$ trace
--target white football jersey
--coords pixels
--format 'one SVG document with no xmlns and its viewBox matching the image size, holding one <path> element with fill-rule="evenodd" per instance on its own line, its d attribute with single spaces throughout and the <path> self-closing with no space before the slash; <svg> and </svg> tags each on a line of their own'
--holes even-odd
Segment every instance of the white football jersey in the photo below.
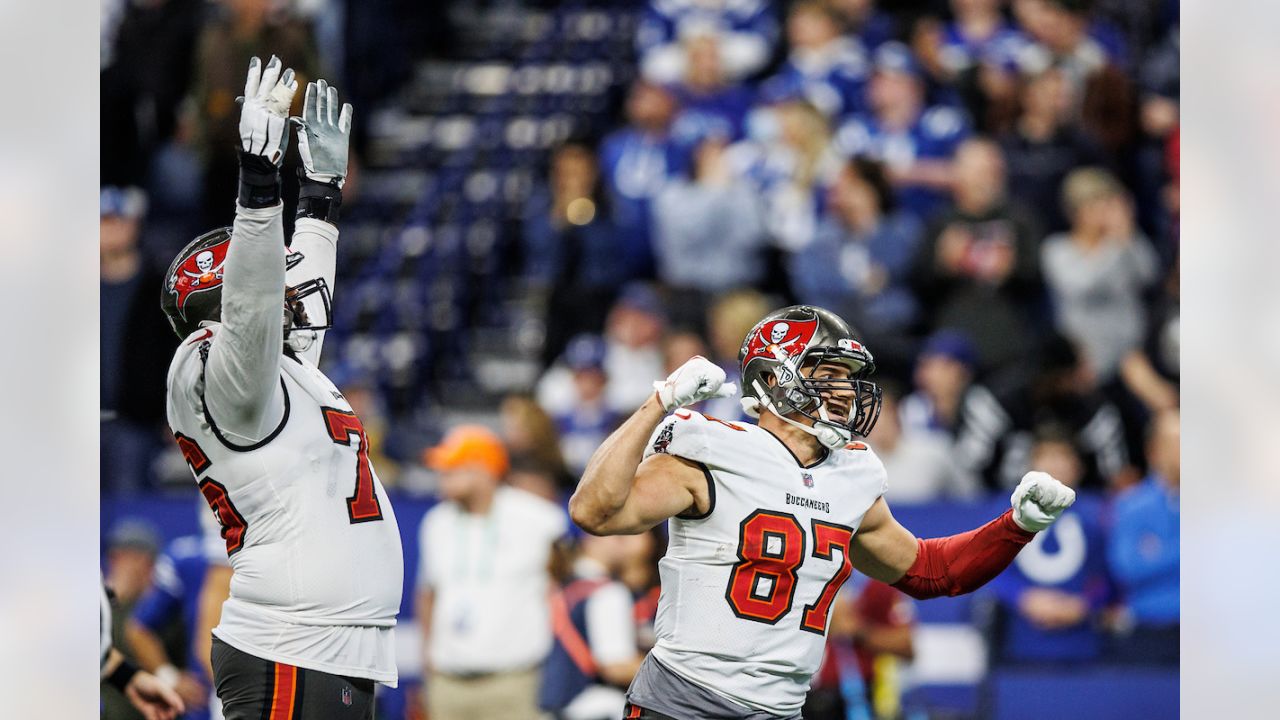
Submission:
<svg viewBox="0 0 1280 720">
<path fill-rule="evenodd" d="M 666 667 L 699 686 L 754 709 L 781 714 L 799 712 L 822 658 L 829 612 L 835 595 L 852 573 L 847 549 L 866 511 L 886 490 L 886 473 L 879 459 L 864 443 L 854 442 L 805 468 L 775 435 L 751 423 L 727 423 L 683 408 L 658 425 L 645 453 L 663 452 L 702 464 L 706 474 L 713 506 L 705 517 L 675 516 L 669 522 L 669 547 L 660 565 L 662 591 L 656 621 L 657 643 L 652 652 Z"/>
<path fill-rule="evenodd" d="M 209 345 L 223 327 L 215 324 L 195 332 L 182 343 L 169 370 L 168 421 L 205 497 L 220 522 L 233 573 L 230 592 L 214 635 L 234 647 L 259 658 L 340 675 L 367 678 L 394 685 L 397 679 L 393 631 L 403 589 L 403 556 L 395 514 L 367 456 L 367 439 L 361 423 L 337 388 L 309 360 L 281 354 L 279 376 L 284 409 L 276 429 L 253 445 L 238 444 L 221 430 L 205 409 L 204 362 Z"/>
</svg>

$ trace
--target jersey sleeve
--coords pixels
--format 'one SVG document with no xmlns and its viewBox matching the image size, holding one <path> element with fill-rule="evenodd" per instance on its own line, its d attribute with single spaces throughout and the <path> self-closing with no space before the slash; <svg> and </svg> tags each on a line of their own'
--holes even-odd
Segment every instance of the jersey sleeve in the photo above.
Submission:
<svg viewBox="0 0 1280 720">
<path fill-rule="evenodd" d="M 660 423 L 651 436 L 644 452 L 644 459 L 659 453 L 671 455 L 695 462 L 704 463 L 708 460 L 707 419 L 699 413 L 685 409 L 679 409 Z"/>
<path fill-rule="evenodd" d="M 325 221 L 305 217 L 297 219 L 290 246 L 292 252 L 302 253 L 302 261 L 286 271 L 286 285 L 294 286 L 316 278 L 323 279 L 333 297 L 336 272 L 336 247 L 339 233 L 337 227 Z M 318 331 L 316 339 L 306 351 L 300 354 L 315 365 L 319 363 L 325 331 Z"/>
<path fill-rule="evenodd" d="M 272 433 L 283 416 L 283 390 L 281 386 L 279 362 L 282 356 L 285 265 L 281 205 L 255 210 L 238 206 L 225 264 L 220 330 L 209 341 L 207 351 L 201 350 L 204 364 L 203 399 L 209 416 L 216 422 L 221 433 L 231 441 L 251 445 Z"/>
</svg>

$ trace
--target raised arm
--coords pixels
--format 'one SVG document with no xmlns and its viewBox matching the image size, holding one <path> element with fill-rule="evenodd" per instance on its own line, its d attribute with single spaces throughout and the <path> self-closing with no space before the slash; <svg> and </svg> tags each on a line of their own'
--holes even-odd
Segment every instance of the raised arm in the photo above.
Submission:
<svg viewBox="0 0 1280 720">
<path fill-rule="evenodd" d="M 250 63 L 241 113 L 240 188 L 232 237 L 225 261 L 220 330 L 212 340 L 205 363 L 204 401 L 219 430 L 233 443 L 251 444 L 270 434 L 284 413 L 279 381 L 279 363 L 282 349 L 285 266 L 278 166 L 287 143 L 287 111 L 297 85 L 292 70 L 281 71 L 280 59 L 273 57 L 264 71 L 256 57 Z"/>
<path fill-rule="evenodd" d="M 871 577 L 886 583 L 917 599 L 957 595 L 972 592 L 993 579 L 1009 565 L 1020 550 L 1039 531 L 1049 526 L 1075 499 L 1074 492 L 1046 473 L 1029 472 L 1011 496 L 1012 509 L 977 529 L 943 538 L 917 539 L 893 518 L 883 498 L 878 499 L 866 515 L 854 538 L 850 556 L 854 567 Z"/>
<path fill-rule="evenodd" d="M 701 465 L 673 455 L 655 454 L 642 461 L 647 441 L 666 414 L 675 408 L 735 392 L 732 385 L 725 385 L 724 371 L 704 358 L 695 357 L 673 372 L 665 382 L 654 383 L 657 391 L 598 448 L 591 458 L 569 505 L 570 517 L 583 530 L 596 535 L 633 534 L 643 532 L 672 516 L 688 511 L 704 513 L 711 509 L 710 493 Z"/>
<path fill-rule="evenodd" d="M 302 254 L 303 260 L 288 271 L 286 280 L 291 288 L 317 278 L 323 280 L 331 299 L 334 292 L 339 211 L 342 201 L 342 190 L 348 170 L 349 142 L 353 110 L 350 104 L 339 105 L 337 90 L 320 79 L 307 85 L 302 117 L 290 119 L 298 129 L 299 154 L 302 160 L 297 220 L 290 245 L 291 250 Z M 313 363 L 319 363 L 325 332 L 320 330 L 300 354 Z M 317 304 L 309 303 L 309 310 L 323 310 Z M 327 317 L 323 321 L 326 325 L 331 318 Z"/>
</svg>

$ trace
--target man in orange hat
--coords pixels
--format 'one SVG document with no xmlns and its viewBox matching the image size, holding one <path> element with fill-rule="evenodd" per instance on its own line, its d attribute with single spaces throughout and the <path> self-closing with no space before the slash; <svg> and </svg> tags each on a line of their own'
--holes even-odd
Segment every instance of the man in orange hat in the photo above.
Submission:
<svg viewBox="0 0 1280 720">
<path fill-rule="evenodd" d="M 423 631 L 426 667 L 426 705 L 432 720 L 504 719 L 523 720 L 539 716 L 536 703 L 542 663 L 551 646 L 548 605 L 548 563 L 553 543 L 567 531 L 567 515 L 559 506 L 502 482 L 509 466 L 507 451 L 496 434 L 481 426 L 462 425 L 448 433 L 441 444 L 424 452 L 424 464 L 440 473 L 441 502 L 429 511 L 421 524 L 417 614 Z"/>
</svg>

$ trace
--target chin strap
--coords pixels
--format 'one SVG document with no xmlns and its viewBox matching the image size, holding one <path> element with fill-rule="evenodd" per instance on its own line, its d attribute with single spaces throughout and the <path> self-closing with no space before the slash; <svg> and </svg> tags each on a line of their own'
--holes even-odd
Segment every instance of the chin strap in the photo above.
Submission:
<svg viewBox="0 0 1280 720">
<path fill-rule="evenodd" d="M 753 385 L 758 395 L 758 402 L 784 422 L 789 424 L 815 437 L 824 446 L 832 450 L 842 448 L 852 440 L 852 433 L 846 429 L 840 429 L 831 424 L 823 403 L 819 402 L 818 411 L 824 422 L 817 423 L 813 426 L 806 425 L 787 417 L 780 412 L 758 380 L 754 380 Z M 760 412 L 757 407 L 756 414 Z"/>
</svg>

